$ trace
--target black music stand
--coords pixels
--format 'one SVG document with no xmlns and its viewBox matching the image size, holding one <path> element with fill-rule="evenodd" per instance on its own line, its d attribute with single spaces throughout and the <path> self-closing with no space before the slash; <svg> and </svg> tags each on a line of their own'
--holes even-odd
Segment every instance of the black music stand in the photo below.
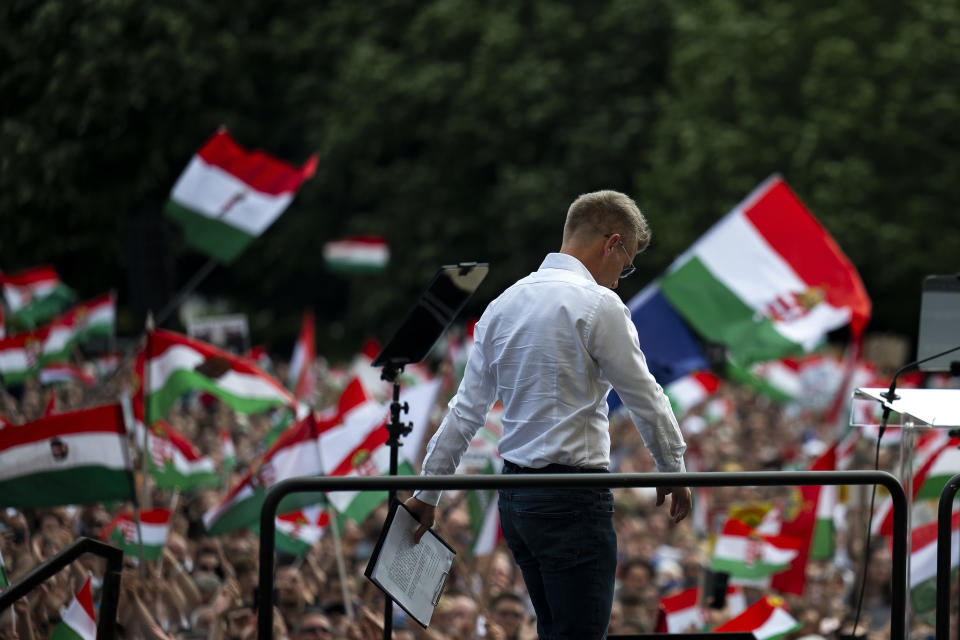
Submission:
<svg viewBox="0 0 960 640">
<path fill-rule="evenodd" d="M 399 375 L 406 365 L 417 363 L 423 360 L 440 337 L 445 333 L 488 272 L 488 264 L 471 262 L 445 266 L 440 268 L 396 332 L 372 363 L 373 367 L 382 367 L 381 378 L 393 384 L 393 393 L 390 408 L 391 421 L 386 425 L 389 436 L 386 444 L 390 447 L 389 475 L 396 476 L 398 471 L 398 448 L 402 445 L 400 438 L 411 433 L 412 424 L 401 421 L 401 412 L 409 412 L 408 403 L 400 404 L 400 390 Z M 387 596 L 385 605 L 384 638 L 388 640 L 392 635 L 392 600 Z M 396 491 L 389 490 L 388 508 L 396 499 Z"/>
</svg>

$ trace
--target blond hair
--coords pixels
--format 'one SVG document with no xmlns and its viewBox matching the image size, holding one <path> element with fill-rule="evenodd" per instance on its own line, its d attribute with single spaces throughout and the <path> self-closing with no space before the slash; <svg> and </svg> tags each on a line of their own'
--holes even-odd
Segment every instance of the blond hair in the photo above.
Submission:
<svg viewBox="0 0 960 640">
<path fill-rule="evenodd" d="M 634 201 L 625 194 L 610 190 L 602 190 L 581 195 L 571 204 L 568 210 L 563 232 L 564 242 L 586 229 L 591 228 L 602 234 L 619 233 L 629 240 L 636 240 L 638 252 L 645 250 L 649 245 L 652 234 L 645 218 Z"/>
</svg>

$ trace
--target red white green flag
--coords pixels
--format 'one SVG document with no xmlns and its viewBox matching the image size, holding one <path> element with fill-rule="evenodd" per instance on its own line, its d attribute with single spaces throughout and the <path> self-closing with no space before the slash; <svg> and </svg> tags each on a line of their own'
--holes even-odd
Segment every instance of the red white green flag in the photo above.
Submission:
<svg viewBox="0 0 960 640">
<path fill-rule="evenodd" d="M 93 338 L 109 338 L 114 334 L 116 321 L 115 296 L 111 293 L 107 293 L 74 306 L 63 314 L 64 319 L 69 319 L 75 333 L 75 339 L 81 343 Z"/>
<path fill-rule="evenodd" d="M 41 384 L 48 385 L 59 384 L 71 382 L 81 384 L 87 387 L 92 387 L 96 382 L 94 376 L 87 372 L 83 367 L 69 363 L 48 364 L 40 370 L 39 380 Z"/>
<path fill-rule="evenodd" d="M 747 364 L 813 349 L 830 330 L 849 324 L 853 334 L 859 337 L 870 315 L 871 303 L 856 270 L 832 238 L 778 175 L 765 181 L 675 261 L 659 284 L 663 293 L 676 310 L 706 339 L 725 345 L 734 361 Z"/>
<path fill-rule="evenodd" d="M 275 221 L 291 203 L 302 183 L 314 174 L 317 162 L 316 156 L 311 156 L 302 167 L 296 167 L 260 151 L 248 151 L 237 144 L 225 129 L 220 129 L 194 156 L 173 187 L 165 213 L 183 227 L 186 241 L 195 248 L 225 263 L 231 262 Z"/>
<path fill-rule="evenodd" d="M 798 554 L 802 541 L 783 536 L 765 535 L 757 534 L 752 527 L 742 521 L 729 518 L 715 543 L 711 563 L 711 570 L 728 574 L 732 577 L 752 579 L 762 578 L 786 569 Z"/>
<path fill-rule="evenodd" d="M 50 636 L 51 640 L 95 640 L 97 630 L 95 614 L 93 603 L 91 584 L 91 578 L 88 577 L 62 614 L 61 622 L 55 628 Z"/>
<path fill-rule="evenodd" d="M 211 458 L 202 454 L 184 435 L 163 420 L 157 420 L 151 426 L 146 435 L 147 448 L 149 453 L 147 457 L 147 469 L 155 481 L 157 488 L 187 491 L 205 487 L 219 487 L 220 477 Z M 137 419 L 137 430 L 143 429 L 142 414 L 138 409 L 139 401 L 134 399 L 134 412 Z M 142 431 L 134 438 L 139 446 L 143 441 Z"/>
<path fill-rule="evenodd" d="M 168 533 L 171 513 L 168 509 L 159 508 L 140 512 L 140 531 L 142 531 L 143 551 L 144 559 L 148 561 L 155 561 L 161 557 Z M 139 557 L 140 547 L 140 538 L 136 521 L 133 513 L 125 512 L 116 516 L 103 530 L 101 534 L 101 539 L 118 547 L 127 555 Z"/>
<path fill-rule="evenodd" d="M 0 375 L 5 386 L 16 386 L 21 385 L 29 378 L 35 375 L 38 370 L 40 355 L 43 345 L 42 338 L 37 336 L 33 333 L 19 333 L 0 339 Z"/>
<path fill-rule="evenodd" d="M 132 498 L 132 480 L 122 412 L 119 405 L 110 405 L 59 414 L 38 420 L 18 428 L 0 429 L 0 506 L 34 507 L 82 504 L 112 500 L 126 500 Z"/>
<path fill-rule="evenodd" d="M 204 391 L 216 397 L 240 413 L 258 413 L 277 406 L 295 406 L 295 399 L 279 382 L 250 361 L 196 339 L 165 330 L 157 330 L 148 335 L 147 345 L 139 360 L 145 359 L 147 388 L 143 390 L 151 421 L 165 417 L 180 396 L 189 391 Z M 145 370 L 138 360 L 137 369 L 139 375 Z"/>
<path fill-rule="evenodd" d="M 289 385 L 297 399 L 309 403 L 316 391 L 317 381 L 315 367 L 316 354 L 315 339 L 315 323 L 312 309 L 307 308 L 304 312 L 301 331 L 294 348 L 289 367 Z"/>
<path fill-rule="evenodd" d="M 329 522 L 329 516 L 324 508 L 313 506 L 288 514 L 276 517 L 276 530 L 275 543 L 278 550 L 298 557 L 303 555 L 321 539 Z"/>
<path fill-rule="evenodd" d="M 341 423 L 322 434 L 319 445 L 326 475 L 341 476 L 386 475 L 389 471 L 389 448 L 386 444 L 388 437 L 386 426 L 388 419 L 388 407 L 367 394 L 355 378 L 345 391 L 354 397 L 351 410 L 344 415 Z M 413 423 L 413 432 L 425 433 L 440 384 L 435 381 L 406 389 L 401 393 L 400 402 L 409 404 L 410 410 L 406 417 Z M 356 522 L 361 522 L 373 509 L 386 500 L 386 492 L 358 492 L 338 491 L 329 494 L 328 499 L 338 511 Z M 399 452 L 398 475 L 412 475 L 420 448 L 405 440 Z"/>
<path fill-rule="evenodd" d="M 387 243 L 381 236 L 366 235 L 350 237 L 328 242 L 323 246 L 323 254 L 328 268 L 335 271 L 358 272 L 371 272 L 382 271 L 389 261 L 390 254 Z"/>
<path fill-rule="evenodd" d="M 670 633 L 681 633 L 701 630 L 705 621 L 700 604 L 700 588 L 692 587 L 678 593 L 661 598 L 659 605 L 660 611 L 656 631 Z"/>
<path fill-rule="evenodd" d="M 712 632 L 752 632 L 757 640 L 776 640 L 800 628 L 801 624 L 790 615 L 782 598 L 771 596 L 766 596 L 749 607 L 739 615 L 715 628 Z"/>
<path fill-rule="evenodd" d="M 232 488 L 220 503 L 205 513 L 203 519 L 209 534 L 215 536 L 231 531 L 255 526 L 259 521 L 261 507 L 267 490 L 277 482 L 289 478 L 300 476 L 317 476 L 322 474 L 321 458 L 317 440 L 323 431 L 338 423 L 335 418 L 320 419 L 315 413 L 311 413 L 286 432 L 255 462 L 236 486 Z M 292 512 L 309 504 L 323 501 L 323 494 L 298 493 L 287 497 L 281 503 L 280 513 Z"/>
<path fill-rule="evenodd" d="M 720 379 L 710 371 L 695 371 L 668 384 L 664 387 L 664 391 L 669 399 L 678 418 L 682 416 L 692 408 L 707 400 L 719 389 Z"/>
<path fill-rule="evenodd" d="M 915 612 L 920 613 L 934 610 L 936 606 L 937 546 L 937 522 L 933 521 L 926 524 L 914 527 L 911 533 L 910 584 L 911 599 Z M 960 512 L 954 511 L 951 521 L 951 571 L 955 570 L 960 562 Z"/>
<path fill-rule="evenodd" d="M 0 273 L 0 283 L 10 314 L 9 323 L 25 328 L 36 327 L 61 312 L 77 298 L 74 292 L 62 282 L 52 266 L 45 265 L 13 274 Z"/>
</svg>

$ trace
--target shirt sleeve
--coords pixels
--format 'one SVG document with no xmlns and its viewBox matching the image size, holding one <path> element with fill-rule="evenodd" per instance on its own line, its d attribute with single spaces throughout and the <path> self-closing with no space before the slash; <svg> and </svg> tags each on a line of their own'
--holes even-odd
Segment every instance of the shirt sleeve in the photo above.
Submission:
<svg viewBox="0 0 960 640">
<path fill-rule="evenodd" d="M 478 431 L 485 423 L 487 414 L 495 401 L 496 390 L 494 378 L 489 372 L 482 346 L 482 329 L 478 324 L 475 334 L 477 340 L 468 360 L 463 378 L 456 394 L 448 404 L 448 412 L 437 431 L 428 443 L 420 475 L 427 476 L 453 474 L 469 444 Z M 421 490 L 414 493 L 415 497 L 429 504 L 438 505 L 441 490 Z"/>
<path fill-rule="evenodd" d="M 588 327 L 587 345 L 589 350 L 629 411 L 645 445 L 651 453 L 658 470 L 662 472 L 685 472 L 683 456 L 686 446 L 668 399 L 648 369 L 644 355 L 640 348 L 636 328 L 631 319 L 629 310 L 616 296 L 603 296 Z"/>
</svg>

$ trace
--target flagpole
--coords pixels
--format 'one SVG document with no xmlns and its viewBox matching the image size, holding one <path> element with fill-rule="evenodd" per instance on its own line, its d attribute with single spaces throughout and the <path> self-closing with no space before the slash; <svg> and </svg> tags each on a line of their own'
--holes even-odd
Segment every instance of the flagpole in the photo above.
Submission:
<svg viewBox="0 0 960 640">
<path fill-rule="evenodd" d="M 150 359 L 152 355 L 152 340 L 155 327 L 152 311 L 148 311 L 145 323 L 146 336 L 143 375 L 141 382 L 141 394 L 143 398 L 143 431 L 141 451 L 141 470 L 143 481 L 143 491 L 142 502 L 145 507 L 150 508 L 152 501 L 148 490 L 147 475 L 147 460 L 149 455 L 148 436 L 150 427 L 152 423 L 150 412 L 150 400 L 148 396 L 150 376 Z"/>
<path fill-rule="evenodd" d="M 176 488 L 173 493 L 169 509 L 169 515 L 164 546 L 166 545 L 166 539 L 169 535 L 170 527 L 170 522 L 172 522 L 173 516 L 178 504 L 180 496 L 180 489 Z M 161 552 L 158 562 L 156 574 L 158 578 L 162 578 L 162 570 L 164 558 L 164 554 Z"/>
<path fill-rule="evenodd" d="M 131 496 L 133 505 L 138 538 L 139 542 L 138 549 L 140 572 L 141 579 L 145 579 L 145 562 L 139 502 L 133 468 L 130 458 L 129 445 L 129 439 L 127 445 L 123 450 L 127 472 L 131 488 Z M 121 422 L 128 434 L 130 433 L 129 426 L 132 421 L 132 410 L 130 404 L 130 396 L 125 392 L 121 392 L 120 401 Z"/>
<path fill-rule="evenodd" d="M 157 315 L 156 320 L 156 325 L 162 325 L 166 320 L 182 303 L 186 297 L 190 295 L 197 286 L 212 272 L 215 267 L 219 265 L 219 261 L 215 258 L 209 258 L 207 262 L 188 280 L 166 305 L 161 310 Z"/>
<path fill-rule="evenodd" d="M 350 622 L 354 622 L 354 614 L 353 607 L 348 588 L 347 578 L 341 543 L 338 527 L 337 509 L 328 501 L 327 508 L 330 518 L 329 527 L 332 532 L 334 544 L 335 555 L 338 572 L 340 577 L 342 596 L 344 601 L 345 613 Z"/>
</svg>

